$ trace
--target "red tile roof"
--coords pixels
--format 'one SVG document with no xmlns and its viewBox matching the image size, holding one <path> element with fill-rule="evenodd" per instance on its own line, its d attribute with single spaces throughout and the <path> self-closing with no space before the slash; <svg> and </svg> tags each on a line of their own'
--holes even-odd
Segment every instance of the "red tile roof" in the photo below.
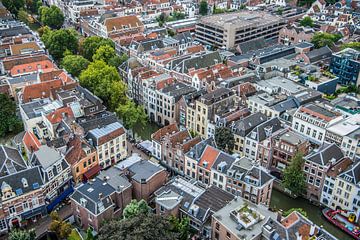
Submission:
<svg viewBox="0 0 360 240">
<path fill-rule="evenodd" d="M 24 103 L 31 101 L 32 99 L 47 98 L 51 96 L 51 91 L 55 89 L 60 89 L 63 85 L 61 79 L 56 79 L 58 80 L 54 80 L 35 84 L 29 85 L 24 87 L 22 96 L 23 100 Z"/>
<path fill-rule="evenodd" d="M 49 60 L 43 60 L 45 61 L 41 61 L 29 63 L 25 64 L 17 65 L 11 68 L 10 72 L 11 76 L 16 76 L 21 74 L 35 72 L 42 69 L 54 69 L 57 67 Z"/>
<path fill-rule="evenodd" d="M 72 109 L 69 107 L 62 107 L 64 108 L 60 108 L 48 114 L 46 117 L 52 124 L 55 124 L 61 122 L 64 116 L 65 116 L 69 118 L 74 118 L 74 115 Z"/>
<path fill-rule="evenodd" d="M 177 127 L 176 123 L 172 124 L 171 124 L 160 129 L 154 133 L 152 135 L 152 139 L 157 141 L 160 142 L 161 138 L 167 134 L 171 134 L 170 133 L 179 131 L 178 127 Z"/>
<path fill-rule="evenodd" d="M 200 166 L 210 171 L 211 168 L 215 162 L 220 152 L 220 150 L 216 149 L 211 146 L 208 145 L 205 149 L 202 155 L 200 160 L 199 165 Z"/>
<path fill-rule="evenodd" d="M 41 145 L 40 141 L 37 138 L 32 132 L 27 131 L 24 136 L 22 140 L 24 145 L 27 149 L 28 151 L 33 152 L 38 150 Z"/>
<path fill-rule="evenodd" d="M 85 141 L 81 140 L 79 136 L 76 136 L 70 140 L 68 144 L 69 151 L 66 155 L 65 158 L 67 162 L 71 165 L 73 165 L 77 163 L 88 155 L 86 153 L 83 149 L 83 146 L 87 146 L 91 149 L 92 147 Z"/>
<path fill-rule="evenodd" d="M 119 17 L 109 18 L 105 19 L 104 24 L 107 29 L 108 33 L 109 32 L 116 30 L 122 30 L 140 27 L 144 26 L 143 25 L 143 24 L 139 19 L 137 16 L 123 16 Z"/>
</svg>

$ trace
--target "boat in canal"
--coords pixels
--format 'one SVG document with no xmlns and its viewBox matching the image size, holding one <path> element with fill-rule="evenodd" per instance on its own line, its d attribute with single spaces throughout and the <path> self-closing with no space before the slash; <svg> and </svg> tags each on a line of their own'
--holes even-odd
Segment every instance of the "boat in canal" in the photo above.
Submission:
<svg viewBox="0 0 360 240">
<path fill-rule="evenodd" d="M 349 219 L 341 214 L 342 210 L 333 210 L 329 208 L 323 208 L 322 212 L 325 218 L 330 222 L 335 225 L 343 231 L 357 240 L 360 240 L 360 226 L 359 226 L 354 223 L 349 221 Z"/>
</svg>

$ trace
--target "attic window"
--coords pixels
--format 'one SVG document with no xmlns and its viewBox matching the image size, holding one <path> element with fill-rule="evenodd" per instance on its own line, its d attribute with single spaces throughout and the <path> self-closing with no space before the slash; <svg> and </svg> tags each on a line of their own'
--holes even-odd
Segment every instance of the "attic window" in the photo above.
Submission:
<svg viewBox="0 0 360 240">
<path fill-rule="evenodd" d="M 21 181 L 24 188 L 27 188 L 28 187 L 28 183 L 27 179 L 23 178 L 22 177 Z"/>
</svg>

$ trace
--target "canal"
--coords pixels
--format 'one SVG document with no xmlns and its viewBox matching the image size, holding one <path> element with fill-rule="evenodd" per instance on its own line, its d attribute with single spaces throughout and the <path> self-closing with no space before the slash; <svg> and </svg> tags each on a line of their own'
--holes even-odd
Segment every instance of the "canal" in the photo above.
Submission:
<svg viewBox="0 0 360 240">
<path fill-rule="evenodd" d="M 351 240 L 352 238 L 342 231 L 327 221 L 322 215 L 320 208 L 313 205 L 307 200 L 302 198 L 294 199 L 284 194 L 277 190 L 273 189 L 271 201 L 270 208 L 280 209 L 284 211 L 288 210 L 292 208 L 302 208 L 307 214 L 309 219 L 313 222 L 319 226 L 323 226 L 327 231 L 336 237 L 340 240 Z"/>
</svg>

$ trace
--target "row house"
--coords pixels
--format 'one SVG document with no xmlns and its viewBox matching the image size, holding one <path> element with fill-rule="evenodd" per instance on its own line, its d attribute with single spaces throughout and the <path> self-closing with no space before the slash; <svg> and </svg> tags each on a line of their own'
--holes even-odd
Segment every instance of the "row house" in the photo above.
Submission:
<svg viewBox="0 0 360 240">
<path fill-rule="evenodd" d="M 255 161 L 258 159 L 259 153 L 260 155 L 259 149 L 261 145 L 264 145 L 263 142 L 271 138 L 276 135 L 277 135 L 278 132 L 283 131 L 283 125 L 279 119 L 280 118 L 272 118 L 261 124 L 255 127 L 245 138 L 244 151 L 245 156 Z"/>
<path fill-rule="evenodd" d="M 236 160 L 227 170 L 226 173 L 226 190 L 237 196 L 239 196 L 253 203 L 258 204 L 263 204 L 269 207 L 271 198 L 273 183 L 274 178 L 269 174 L 261 168 L 253 165 L 251 159 L 245 157 Z"/>
<path fill-rule="evenodd" d="M 234 92 L 228 89 L 224 88 L 219 88 L 212 92 L 205 94 L 195 101 L 195 104 L 191 105 L 187 108 L 187 128 L 205 138 L 214 135 L 215 131 L 216 118 L 216 114 L 226 112 L 231 112 L 237 110 L 239 106 L 238 102 L 238 98 Z"/>
<path fill-rule="evenodd" d="M 338 209 L 345 210 L 341 213 L 347 216 L 354 214 L 355 216 L 355 221 L 359 224 L 360 214 L 360 191 L 359 187 L 360 175 L 360 163 L 354 163 L 344 170 L 341 170 L 339 175 L 335 177 L 335 179 L 332 183 L 330 198 L 329 200 L 325 200 L 326 205 L 334 210 Z"/>
<path fill-rule="evenodd" d="M 142 33 L 144 30 L 144 25 L 137 16 L 133 15 L 134 16 L 119 16 L 104 18 L 94 18 L 86 20 L 83 20 L 81 24 L 82 32 L 87 35 L 94 35 L 106 38 L 118 37 L 138 33 Z"/>
<path fill-rule="evenodd" d="M 341 164 L 341 162 L 348 161 L 344 155 L 341 149 L 335 144 L 327 144 L 325 143 L 317 149 L 314 149 L 311 153 L 304 157 L 305 162 L 304 169 L 307 185 L 306 197 L 312 201 L 317 202 L 317 203 L 321 202 L 321 197 L 322 191 L 326 177 L 329 171 L 331 171 L 334 166 Z"/>
<path fill-rule="evenodd" d="M 161 156 L 160 160 L 168 167 L 172 170 L 174 170 L 181 174 L 184 174 L 185 164 L 185 155 L 193 146 L 201 141 L 201 138 L 199 137 L 192 138 L 188 130 L 184 130 L 180 131 L 176 126 L 176 124 L 172 124 L 160 129 L 152 135 L 153 146 L 154 152 L 154 156 L 158 157 Z M 161 153 L 156 151 L 161 149 Z M 170 131 L 175 130 L 176 131 Z"/>
<path fill-rule="evenodd" d="M 178 102 L 182 96 L 195 92 L 194 88 L 185 84 L 181 82 L 177 82 L 169 86 L 167 86 L 156 92 L 157 93 L 156 112 L 155 120 L 157 124 L 162 125 L 168 125 L 176 122 L 177 119 L 179 119 L 178 112 Z"/>
<path fill-rule="evenodd" d="M 44 183 L 43 177 L 39 166 L 31 167 L 26 165 L 25 161 L 18 150 L 5 146 L 0 146 L 0 162 L 1 166 L 0 173 L 1 198 L 0 225 L 0 233 L 7 233 L 11 228 L 23 227 L 30 223 L 35 222 L 40 218 L 47 213 L 45 199 L 42 187 Z"/>
<path fill-rule="evenodd" d="M 53 210 L 57 205 L 71 194 L 73 190 L 72 184 L 72 180 L 71 169 L 64 156 L 62 153 L 46 145 L 41 145 L 38 151 L 34 152 L 30 160 L 31 166 L 39 166 L 41 173 L 42 178 L 44 185 L 41 187 L 43 188 L 47 211 L 49 212 Z"/>
<path fill-rule="evenodd" d="M 308 140 L 298 133 L 293 131 L 290 129 L 286 129 L 282 131 L 275 135 L 270 139 L 265 140 L 259 147 L 258 154 L 258 159 L 261 165 L 262 166 L 271 171 L 281 173 L 286 167 L 290 165 L 291 161 L 296 154 L 300 153 L 304 156 L 308 154 L 310 150 L 310 144 Z"/>
<path fill-rule="evenodd" d="M 106 172 L 100 176 L 86 183 L 79 185 L 71 196 L 71 207 L 76 223 L 84 229 L 91 229 L 94 231 L 98 232 L 103 223 L 116 217 L 121 217 L 123 210 L 132 200 L 132 184 L 124 177 L 115 173 L 110 175 Z"/>
<path fill-rule="evenodd" d="M 76 184 L 91 178 L 100 171 L 100 168 L 97 156 L 98 156 L 95 147 L 89 144 L 86 140 L 79 136 L 74 135 L 70 140 L 67 145 L 67 149 L 65 157 L 66 160 L 71 167 L 72 176 L 75 183 Z"/>
<path fill-rule="evenodd" d="M 295 113 L 293 117 L 292 125 L 292 129 L 306 136 L 311 142 L 320 143 L 320 144 L 324 142 L 327 127 L 331 126 L 331 125 L 336 123 L 343 119 L 340 113 L 334 111 L 325 107 L 325 105 L 311 103 L 300 107 Z"/>
<path fill-rule="evenodd" d="M 299 26 L 298 26 L 294 24 L 292 25 L 286 26 L 281 29 L 279 33 L 278 43 L 287 45 L 296 44 L 303 42 L 311 42 L 311 40 L 314 34 L 315 34 L 315 30 L 311 28 L 307 28 Z"/>
<path fill-rule="evenodd" d="M 172 215 L 181 218 L 188 218 L 190 221 L 190 225 L 203 239 L 211 239 L 211 215 L 226 205 L 235 198 L 235 196 L 215 186 L 212 186 L 205 189 L 197 181 L 193 180 L 190 181 L 178 176 L 154 193 L 155 195 L 154 203 L 155 201 L 156 214 L 164 216 L 168 216 Z"/>
<path fill-rule="evenodd" d="M 360 114 L 355 114 L 344 119 L 338 122 L 327 128 L 325 136 L 325 142 L 330 143 L 334 143 L 341 147 L 347 157 L 354 159 L 360 152 L 359 145 L 360 143 L 358 137 L 357 137 L 360 131 L 359 121 L 360 121 Z"/>
<path fill-rule="evenodd" d="M 216 144 L 213 138 L 209 138 L 205 140 L 203 140 L 192 147 L 185 155 L 185 167 L 184 172 L 186 177 L 194 179 L 198 179 L 198 170 L 199 162 L 201 161 L 204 152 L 207 147 L 211 146 L 215 148 Z"/>
<path fill-rule="evenodd" d="M 97 156 L 99 163 L 100 167 L 103 169 L 115 164 L 127 157 L 127 148 L 126 133 L 125 129 L 122 124 L 117 121 L 111 123 L 100 126 L 90 130 L 86 135 L 86 138 L 90 144 L 96 148 Z"/>
<path fill-rule="evenodd" d="M 259 112 L 254 113 L 237 121 L 233 121 L 229 126 L 234 136 L 235 142 L 233 151 L 243 156 L 244 154 L 244 145 L 246 136 L 257 126 L 262 123 L 264 123 L 267 119 L 267 117 L 263 114 Z"/>
</svg>

